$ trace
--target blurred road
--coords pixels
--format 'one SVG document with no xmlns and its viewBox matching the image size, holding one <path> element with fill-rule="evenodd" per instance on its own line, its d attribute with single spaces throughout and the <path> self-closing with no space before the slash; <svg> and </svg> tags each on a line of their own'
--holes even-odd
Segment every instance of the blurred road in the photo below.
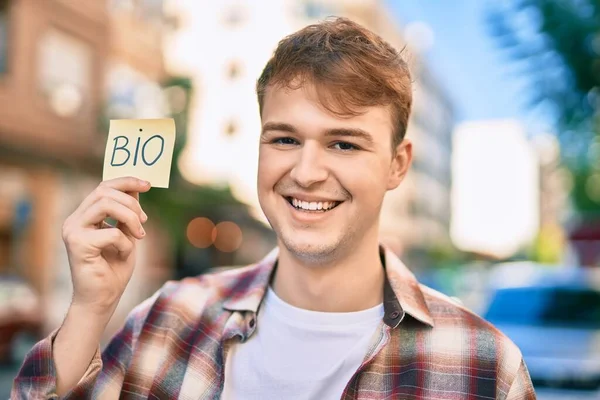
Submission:
<svg viewBox="0 0 600 400">
<path fill-rule="evenodd" d="M 15 362 L 9 365 L 0 365 L 0 400 L 9 399 L 12 382 L 17 373 L 22 361 L 29 350 L 32 348 L 36 341 L 28 336 L 24 335 L 17 338 L 15 342 L 14 355 Z"/>
</svg>

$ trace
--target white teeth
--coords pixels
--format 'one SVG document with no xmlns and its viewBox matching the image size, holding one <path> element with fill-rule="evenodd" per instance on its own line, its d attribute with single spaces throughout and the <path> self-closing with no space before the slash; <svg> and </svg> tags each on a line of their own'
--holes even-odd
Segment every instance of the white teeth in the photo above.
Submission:
<svg viewBox="0 0 600 400">
<path fill-rule="evenodd" d="M 313 211 L 322 210 L 326 211 L 334 207 L 338 203 L 334 202 L 312 202 L 302 201 L 291 197 L 291 202 L 294 207 L 301 209 Z"/>
</svg>

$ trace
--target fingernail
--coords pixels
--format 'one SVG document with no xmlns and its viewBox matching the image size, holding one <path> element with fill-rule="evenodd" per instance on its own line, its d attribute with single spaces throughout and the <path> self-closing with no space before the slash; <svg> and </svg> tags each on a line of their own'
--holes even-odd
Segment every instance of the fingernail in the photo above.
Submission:
<svg viewBox="0 0 600 400">
<path fill-rule="evenodd" d="M 142 222 L 146 222 L 148 219 L 148 218 L 147 214 L 143 211 L 142 210 L 141 215 Z"/>
<path fill-rule="evenodd" d="M 144 180 L 139 180 L 142 185 L 144 186 L 148 186 L 150 183 L 148 181 Z"/>
<path fill-rule="evenodd" d="M 142 228 L 141 226 L 140 231 L 141 236 L 145 236 L 146 234 L 146 233 L 143 227 Z"/>
</svg>

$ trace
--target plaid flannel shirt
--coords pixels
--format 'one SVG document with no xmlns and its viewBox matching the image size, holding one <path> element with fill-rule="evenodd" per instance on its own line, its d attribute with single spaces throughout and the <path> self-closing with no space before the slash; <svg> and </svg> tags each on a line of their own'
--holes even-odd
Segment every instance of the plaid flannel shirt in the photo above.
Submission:
<svg viewBox="0 0 600 400">
<path fill-rule="evenodd" d="M 259 263 L 248 267 L 166 283 L 154 296 L 137 306 L 130 314 L 123 328 L 111 341 L 102 354 L 99 349 L 79 383 L 65 398 L 76 399 L 218 399 L 223 389 L 226 354 L 232 344 L 241 345 L 251 338 L 256 329 L 256 313 L 268 287 L 278 252 L 274 251 Z M 519 349 L 497 329 L 444 295 L 418 283 L 414 276 L 393 253 L 381 248 L 387 276 L 384 289 L 384 317 L 372 344 L 361 365 L 347 384 L 341 398 L 346 400 L 355 399 L 462 399 L 479 400 L 490 399 L 523 400 L 536 399 L 527 369 Z M 11 399 L 56 399 L 56 372 L 53 362 L 52 345 L 56 331 L 36 345 L 27 356 L 13 386 Z"/>
</svg>

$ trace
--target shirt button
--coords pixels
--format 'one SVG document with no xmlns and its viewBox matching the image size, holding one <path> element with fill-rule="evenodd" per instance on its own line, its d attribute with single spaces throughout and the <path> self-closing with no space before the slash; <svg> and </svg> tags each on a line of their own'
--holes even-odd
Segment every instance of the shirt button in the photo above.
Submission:
<svg viewBox="0 0 600 400">
<path fill-rule="evenodd" d="M 249 324 L 250 328 L 254 328 L 255 324 L 255 320 L 253 317 L 251 320 L 250 318 Z"/>
<path fill-rule="evenodd" d="M 392 318 L 390 319 L 395 319 L 401 314 L 397 311 L 393 311 L 395 312 L 392 312 L 390 316 Z"/>
</svg>

